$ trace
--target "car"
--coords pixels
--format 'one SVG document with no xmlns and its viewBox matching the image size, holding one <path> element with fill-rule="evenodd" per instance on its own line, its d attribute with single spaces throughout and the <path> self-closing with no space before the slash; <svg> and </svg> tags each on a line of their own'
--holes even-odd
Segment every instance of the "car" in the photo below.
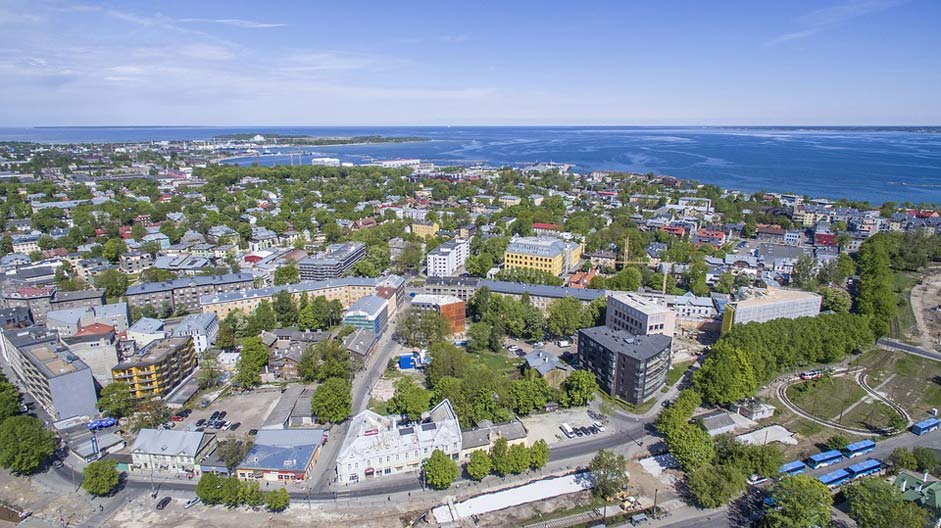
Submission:
<svg viewBox="0 0 941 528">
<path fill-rule="evenodd" d="M 228 428 L 229 431 L 234 431 L 238 429 L 240 427 L 241 423 L 240 422 L 236 422 L 231 424 L 230 424 Z"/>
<path fill-rule="evenodd" d="M 250 429 L 248 434 L 251 436 L 253 436 L 257 435 L 258 431 L 258 429 Z M 325 433 L 326 435 L 326 432 Z"/>
<path fill-rule="evenodd" d="M 590 436 L 592 434 L 590 430 L 586 427 L 580 427 L 581 432 L 586 436 Z"/>
<path fill-rule="evenodd" d="M 220 419 L 222 419 L 226 417 L 226 411 L 220 411 L 218 417 Z"/>
<path fill-rule="evenodd" d="M 194 497 L 186 502 L 184 508 L 184 509 L 188 509 L 200 503 L 201 499 L 198 497 Z"/>
<path fill-rule="evenodd" d="M 195 425 L 198 427 L 199 427 L 203 426 L 206 422 L 206 420 L 204 419 L 198 419 Z"/>
<path fill-rule="evenodd" d="M 582 431 L 580 427 L 576 427 L 572 429 L 577 437 L 582 437 L 584 436 L 584 432 Z"/>
<path fill-rule="evenodd" d="M 590 426 L 588 426 L 587 429 L 592 435 L 600 433 L 600 431 L 596 426 L 592 425 Z"/>
<path fill-rule="evenodd" d="M 533 347 L 536 348 L 541 348 L 545 346 L 545 343 L 542 341 L 538 341 L 534 343 L 533 342 Z"/>
<path fill-rule="evenodd" d="M 181 422 L 185 420 L 185 419 L 183 416 L 175 415 L 170 417 L 171 421 L 176 422 Z"/>
<path fill-rule="evenodd" d="M 758 485 L 769 481 L 768 478 L 758 474 L 752 474 L 747 480 L 750 485 Z"/>
<path fill-rule="evenodd" d="M 599 422 L 594 422 L 592 425 L 600 432 L 604 432 L 605 430 L 605 426 L 603 423 Z"/>
<path fill-rule="evenodd" d="M 156 509 L 159 511 L 163 510 L 167 505 L 169 505 L 172 500 L 171 497 L 165 497 L 159 501 L 156 505 Z"/>
<path fill-rule="evenodd" d="M 201 432 L 205 431 L 205 427 L 197 427 L 193 430 L 197 432 Z"/>
<path fill-rule="evenodd" d="M 64 465 L 62 461 L 57 459 L 52 462 L 53 467 L 58 468 L 62 468 Z"/>
<path fill-rule="evenodd" d="M 209 420 L 212 421 L 217 420 L 215 419 L 219 418 L 219 411 L 214 411 L 210 416 Z"/>
</svg>

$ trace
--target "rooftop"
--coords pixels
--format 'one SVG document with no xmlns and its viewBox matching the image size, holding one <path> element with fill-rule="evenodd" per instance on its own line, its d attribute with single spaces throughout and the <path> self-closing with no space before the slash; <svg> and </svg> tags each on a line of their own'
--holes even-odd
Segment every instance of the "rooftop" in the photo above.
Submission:
<svg viewBox="0 0 941 528">
<path fill-rule="evenodd" d="M 606 326 L 598 326 L 590 328 L 581 329 L 579 332 L 613 352 L 631 357 L 640 361 L 644 361 L 658 354 L 671 346 L 672 338 L 661 334 L 638 336 L 625 331 L 615 331 Z"/>
<path fill-rule="evenodd" d="M 202 446 L 214 438 L 214 434 L 192 431 L 153 429 L 141 429 L 131 449 L 131 453 L 163 455 L 176 455 L 194 457 L 198 454 Z"/>
<path fill-rule="evenodd" d="M 122 370 L 134 367 L 141 367 L 156 364 L 161 362 L 170 354 L 175 352 L 185 346 L 192 340 L 188 337 L 171 337 L 154 341 L 142 349 L 136 354 L 117 364 L 113 370 Z"/>
</svg>

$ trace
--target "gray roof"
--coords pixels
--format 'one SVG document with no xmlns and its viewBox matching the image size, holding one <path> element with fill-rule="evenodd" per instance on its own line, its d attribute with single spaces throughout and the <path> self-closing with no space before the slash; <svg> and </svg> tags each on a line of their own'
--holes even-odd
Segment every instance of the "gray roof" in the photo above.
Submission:
<svg viewBox="0 0 941 528">
<path fill-rule="evenodd" d="M 672 337 L 659 334 L 640 336 L 634 335 L 626 331 L 616 331 L 604 326 L 580 329 L 579 333 L 584 335 L 611 351 L 643 361 L 652 357 L 671 346 Z"/>
<path fill-rule="evenodd" d="M 606 296 L 606 290 L 583 288 L 573 288 L 557 286 L 539 285 L 503 281 L 483 280 L 478 281 L 478 287 L 487 287 L 493 292 L 504 294 L 509 294 L 522 295 L 522 293 L 527 292 L 532 296 L 552 298 L 557 298 L 572 297 L 582 301 L 589 302 L 597 298 Z"/>
<path fill-rule="evenodd" d="M 205 276 L 197 276 L 177 279 L 169 281 L 143 283 L 130 286 L 127 290 L 126 295 L 136 295 L 160 292 L 190 287 L 197 287 L 215 285 L 221 285 L 239 282 L 249 282 L 254 280 L 254 276 L 250 273 L 236 273 L 232 274 Z"/>
<path fill-rule="evenodd" d="M 323 289 L 344 286 L 367 286 L 375 287 L 381 284 L 382 279 L 354 277 L 345 277 L 318 281 L 308 281 L 287 285 L 250 289 L 240 291 L 200 296 L 200 304 L 203 305 L 240 300 L 272 297 L 281 290 L 285 290 L 292 294 L 296 293 L 311 292 Z"/>
<path fill-rule="evenodd" d="M 203 444 L 206 434 L 202 432 L 190 431 L 154 429 L 141 429 L 131 449 L 131 453 L 153 454 L 160 455 L 181 455 L 191 457 L 195 457 Z"/>
<path fill-rule="evenodd" d="M 527 430 L 519 420 L 515 421 L 498 424 L 486 424 L 482 422 L 480 427 L 473 429 L 461 432 L 463 449 L 468 449 L 489 446 L 491 441 L 501 437 L 511 441 L 522 439 L 528 436 Z"/>
<path fill-rule="evenodd" d="M 525 356 L 528 367 L 534 369 L 543 376 L 554 369 L 572 370 L 572 368 L 560 361 L 558 357 L 552 355 L 541 349 L 535 349 Z"/>
<path fill-rule="evenodd" d="M 382 311 L 386 308 L 386 300 L 381 297 L 374 295 L 368 295 L 359 299 L 350 306 L 345 315 L 347 315 L 359 312 L 365 314 L 370 317 L 378 317 Z"/>
<path fill-rule="evenodd" d="M 129 331 L 144 333 L 157 333 L 163 330 L 164 324 L 162 320 L 144 317 L 133 324 L 129 329 Z"/>
<path fill-rule="evenodd" d="M 366 356 L 378 339 L 378 335 L 372 330 L 364 328 L 357 328 L 356 330 L 343 339 L 343 347 L 349 351 L 362 356 Z"/>
<path fill-rule="evenodd" d="M 181 320 L 174 330 L 174 333 L 178 335 L 184 332 L 189 332 L 206 331 L 218 317 L 212 312 L 206 313 L 192 314 L 187 316 Z"/>
<path fill-rule="evenodd" d="M 266 419 L 262 427 L 263 429 L 276 428 L 283 428 L 288 421 L 298 400 L 306 388 L 301 385 L 294 385 L 285 389 L 277 403 Z"/>
</svg>

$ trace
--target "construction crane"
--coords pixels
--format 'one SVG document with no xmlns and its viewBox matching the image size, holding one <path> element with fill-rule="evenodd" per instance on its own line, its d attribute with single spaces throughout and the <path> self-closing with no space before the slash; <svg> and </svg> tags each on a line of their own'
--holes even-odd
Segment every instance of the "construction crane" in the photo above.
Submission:
<svg viewBox="0 0 941 528">
<path fill-rule="evenodd" d="M 645 265 L 649 262 L 640 260 L 632 261 L 630 259 L 630 241 L 629 237 L 625 237 L 624 244 L 623 259 L 617 260 L 615 261 L 616 267 L 619 263 L 622 269 L 628 265 L 635 264 L 640 264 Z M 671 263 L 666 261 L 662 261 L 661 266 L 663 270 L 661 293 L 665 295 L 667 282 L 667 277 L 672 267 Z"/>
</svg>

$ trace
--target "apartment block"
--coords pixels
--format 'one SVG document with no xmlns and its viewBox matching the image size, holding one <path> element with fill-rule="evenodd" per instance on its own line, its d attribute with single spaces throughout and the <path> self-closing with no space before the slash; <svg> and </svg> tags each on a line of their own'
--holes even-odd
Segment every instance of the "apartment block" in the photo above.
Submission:
<svg viewBox="0 0 941 528">
<path fill-rule="evenodd" d="M 159 310 L 165 305 L 176 311 L 197 311 L 199 307 L 199 297 L 207 295 L 222 294 L 251 288 L 254 284 L 254 276 L 250 273 L 235 273 L 230 274 L 207 276 L 197 276 L 161 282 L 142 283 L 130 286 L 125 294 L 125 298 L 130 306 L 135 307 L 151 306 Z"/>
<path fill-rule="evenodd" d="M 366 257 L 366 245 L 361 242 L 349 242 L 329 245 L 324 253 L 302 259 L 298 263 L 301 281 L 322 280 L 339 277 L 354 266 L 356 262 Z"/>
<path fill-rule="evenodd" d="M 504 254 L 504 264 L 507 269 L 521 268 L 538 270 L 556 275 L 571 271 L 576 268 L 581 259 L 582 245 L 572 242 L 566 242 L 559 239 L 548 237 L 517 237 L 510 240 Z"/>
<path fill-rule="evenodd" d="M 632 404 L 640 404 L 656 394 L 666 383 L 666 376 L 671 364 L 672 337 L 660 334 L 644 335 L 635 335 L 622 330 L 614 330 L 606 326 L 601 326 L 578 330 L 578 355 L 580 366 L 594 374 L 601 389 L 611 396 L 620 398 Z"/>
<path fill-rule="evenodd" d="M 151 343 L 136 354 L 116 365 L 113 369 L 114 382 L 125 382 L 129 384 L 132 397 L 142 399 L 161 397 L 167 394 L 196 369 L 196 355 L 193 340 L 189 337 L 171 337 Z"/>
<path fill-rule="evenodd" d="M 608 295 L 606 315 L 606 325 L 613 330 L 623 330 L 636 335 L 645 335 L 660 334 L 672 337 L 675 331 L 676 316 L 675 312 L 651 299 L 627 292 L 615 292 Z"/>
<path fill-rule="evenodd" d="M 411 303 L 412 309 L 420 311 L 433 311 L 443 316 L 449 325 L 450 332 L 453 334 L 459 334 L 464 332 L 466 323 L 466 309 L 465 302 L 459 298 L 449 295 L 418 294 L 413 298 Z"/>
<path fill-rule="evenodd" d="M 427 271 L 426 273 L 428 277 L 445 277 L 455 275 L 458 270 L 463 267 L 467 259 L 470 255 L 470 241 L 467 239 L 456 239 L 444 243 L 430 251 L 427 256 Z"/>
</svg>

